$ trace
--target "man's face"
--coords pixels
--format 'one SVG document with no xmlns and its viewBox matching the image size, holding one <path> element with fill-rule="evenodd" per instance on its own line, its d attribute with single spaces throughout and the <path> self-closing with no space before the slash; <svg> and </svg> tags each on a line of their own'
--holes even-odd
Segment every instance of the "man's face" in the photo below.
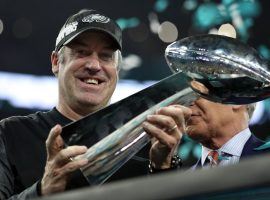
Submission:
<svg viewBox="0 0 270 200">
<path fill-rule="evenodd" d="M 212 102 L 202 98 L 197 99 L 190 107 L 192 111 L 192 114 L 189 120 L 187 120 L 187 135 L 193 139 L 197 141 L 202 143 L 211 139 L 216 138 L 222 137 L 224 127 L 228 125 L 233 119 L 233 107 L 230 105 L 226 105 Z"/>
<path fill-rule="evenodd" d="M 116 48 L 114 47 L 112 39 L 105 34 L 98 32 L 84 32 L 63 48 L 64 48 L 59 58 L 59 61 L 54 72 L 58 77 L 59 85 L 59 102 L 66 105 L 74 110 L 81 110 L 87 112 L 93 112 L 107 105 L 115 89 L 118 78 Z"/>
</svg>

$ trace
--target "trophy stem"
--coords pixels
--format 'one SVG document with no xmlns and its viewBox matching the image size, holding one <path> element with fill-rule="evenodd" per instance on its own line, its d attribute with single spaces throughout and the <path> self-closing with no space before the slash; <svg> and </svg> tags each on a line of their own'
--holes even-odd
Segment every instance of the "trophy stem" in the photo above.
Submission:
<svg viewBox="0 0 270 200">
<path fill-rule="evenodd" d="M 90 185 L 96 185 L 104 183 L 109 177 L 123 165 L 132 157 L 146 145 L 150 140 L 149 136 L 144 132 L 141 126 L 142 122 L 146 119 L 147 115 L 152 114 L 158 109 L 165 106 L 176 103 L 181 103 L 181 105 L 188 105 L 192 102 L 198 97 L 196 93 L 190 88 L 186 88 L 171 96 L 157 104 L 152 107 L 131 120 L 120 128 L 115 131 L 88 149 L 88 151 L 82 156 L 89 160 L 89 164 L 81 169 L 81 170 L 84 175 L 87 179 Z"/>
</svg>

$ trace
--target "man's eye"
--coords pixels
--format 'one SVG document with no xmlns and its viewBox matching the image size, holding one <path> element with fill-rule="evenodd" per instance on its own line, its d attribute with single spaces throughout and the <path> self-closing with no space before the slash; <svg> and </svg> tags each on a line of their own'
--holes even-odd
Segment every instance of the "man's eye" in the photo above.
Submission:
<svg viewBox="0 0 270 200">
<path fill-rule="evenodd" d="M 86 56 L 90 53 L 86 50 L 82 49 L 78 49 L 76 50 L 76 54 L 78 54 L 80 56 Z"/>
<path fill-rule="evenodd" d="M 113 60 L 114 56 L 114 53 L 109 53 L 105 52 L 107 53 L 100 53 L 99 55 L 100 59 L 104 60 L 105 61 L 109 61 Z"/>
</svg>

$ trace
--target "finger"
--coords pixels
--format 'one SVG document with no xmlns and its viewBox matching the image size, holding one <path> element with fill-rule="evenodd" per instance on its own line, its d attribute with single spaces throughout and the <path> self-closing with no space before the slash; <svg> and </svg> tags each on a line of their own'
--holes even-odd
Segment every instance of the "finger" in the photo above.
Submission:
<svg viewBox="0 0 270 200">
<path fill-rule="evenodd" d="M 48 145 L 52 144 L 52 143 L 58 135 L 60 135 L 62 131 L 62 127 L 61 126 L 57 124 L 57 125 L 54 126 L 51 130 L 46 141 L 47 144 L 48 142 Z"/>
<path fill-rule="evenodd" d="M 55 162 L 60 165 L 63 165 L 71 161 L 71 158 L 75 157 L 79 155 L 81 155 L 85 153 L 86 153 L 87 149 L 87 147 L 85 146 L 70 146 L 64 149 L 59 152 L 55 159 Z"/>
<path fill-rule="evenodd" d="M 84 158 L 80 158 L 82 159 L 77 159 L 73 161 L 69 162 L 62 167 L 59 171 L 61 175 L 67 175 L 74 171 L 83 167 L 87 165 L 88 163 L 88 159 Z"/>
<path fill-rule="evenodd" d="M 53 157 L 63 148 L 64 144 L 64 143 L 60 135 L 62 131 L 62 127 L 59 125 L 55 125 L 51 130 L 46 141 L 46 146 L 48 157 Z"/>
<path fill-rule="evenodd" d="M 175 121 L 171 116 L 161 115 L 155 114 L 157 115 L 148 115 L 147 117 L 147 121 L 162 129 L 169 134 L 173 133 L 173 132 L 177 127 L 177 125 Z"/>
<path fill-rule="evenodd" d="M 80 158 L 82 159 L 77 159 L 73 161 L 70 161 L 66 163 L 62 166 L 51 171 L 51 178 L 52 178 L 59 181 L 60 180 L 62 179 L 62 181 L 64 176 L 65 178 L 67 174 L 72 172 L 78 169 L 87 165 L 88 161 L 88 159 L 84 158 Z"/>
<path fill-rule="evenodd" d="M 170 135 L 160 128 L 159 128 L 152 124 L 148 122 L 143 122 L 142 126 L 147 133 L 151 136 L 156 138 L 160 143 L 166 146 L 170 149 L 174 148 L 179 142 L 180 138 L 180 134 L 178 130 L 177 133 L 178 134 L 172 135 L 174 136 Z"/>
<path fill-rule="evenodd" d="M 192 113 L 191 109 L 180 105 L 172 105 L 167 107 L 162 108 L 157 111 L 158 114 L 162 114 L 164 115 L 171 116 L 174 120 L 175 122 L 178 126 L 182 133 L 185 129 L 186 119 L 187 121 L 190 117 Z"/>
<path fill-rule="evenodd" d="M 177 119 L 180 116 L 184 116 L 182 117 L 186 120 L 191 116 L 192 112 L 193 111 L 189 108 L 184 106 L 182 106 L 178 104 L 174 104 L 176 105 L 171 105 L 166 107 L 160 108 L 161 109 L 157 110 L 157 114 L 161 114 L 170 116 Z"/>
</svg>

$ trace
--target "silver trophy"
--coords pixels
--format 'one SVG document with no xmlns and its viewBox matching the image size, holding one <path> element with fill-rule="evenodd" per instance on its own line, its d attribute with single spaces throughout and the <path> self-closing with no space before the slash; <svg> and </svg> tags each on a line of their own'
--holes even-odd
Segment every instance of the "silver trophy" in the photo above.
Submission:
<svg viewBox="0 0 270 200">
<path fill-rule="evenodd" d="M 270 80 L 269 63 L 260 57 L 256 50 L 243 43 L 242 43 L 235 39 L 219 35 L 200 35 L 186 38 L 173 43 L 166 48 L 165 55 L 166 59 L 169 66 L 174 73 L 181 72 L 189 79 L 189 84 L 191 88 L 205 98 L 216 102 L 236 104 L 245 104 L 259 101 L 269 97 L 270 93 L 269 86 Z"/>
</svg>

